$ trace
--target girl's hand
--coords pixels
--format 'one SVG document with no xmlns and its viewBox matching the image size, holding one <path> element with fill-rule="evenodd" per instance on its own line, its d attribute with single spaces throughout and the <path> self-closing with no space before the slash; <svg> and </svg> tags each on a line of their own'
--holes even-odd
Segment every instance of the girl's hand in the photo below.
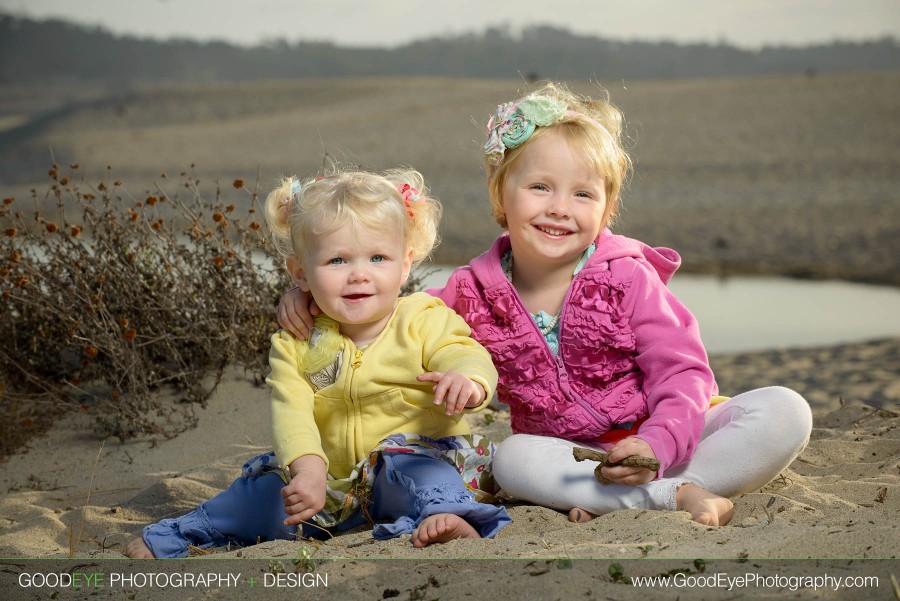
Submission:
<svg viewBox="0 0 900 601">
<path fill-rule="evenodd" d="M 607 466 L 602 468 L 602 473 L 613 482 L 621 484 L 632 485 L 644 484 L 655 479 L 657 472 L 644 468 L 621 466 Z M 639 455 L 655 459 L 655 454 L 649 444 L 638 438 L 630 437 L 622 440 L 609 451 L 608 463 L 617 463 L 632 455 Z"/>
<path fill-rule="evenodd" d="M 327 472 L 324 461 L 320 457 L 313 455 L 308 455 L 297 459 L 290 465 L 292 476 L 290 482 L 280 491 L 288 518 L 284 521 L 284 525 L 297 525 L 310 519 L 324 507 L 326 496 L 326 476 Z"/>
<path fill-rule="evenodd" d="M 453 371 L 446 372 L 427 372 L 416 377 L 419 382 L 434 382 L 434 405 L 440 405 L 444 402 L 446 415 L 460 414 L 467 407 L 475 407 L 481 404 L 486 398 L 486 392 L 482 386 L 461 373 Z"/>
<path fill-rule="evenodd" d="M 281 299 L 277 308 L 277 318 L 280 326 L 294 336 L 302 340 L 307 339 L 312 328 L 314 316 L 319 314 L 319 309 L 309 293 L 303 291 L 298 287 L 286 292 Z"/>
</svg>

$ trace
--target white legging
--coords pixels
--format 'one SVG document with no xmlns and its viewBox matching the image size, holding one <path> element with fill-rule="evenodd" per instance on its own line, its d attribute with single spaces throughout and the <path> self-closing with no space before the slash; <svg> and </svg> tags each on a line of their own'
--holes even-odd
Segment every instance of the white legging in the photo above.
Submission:
<svg viewBox="0 0 900 601">
<path fill-rule="evenodd" d="M 746 392 L 712 407 L 705 415 L 705 427 L 695 453 L 689 462 L 667 469 L 663 478 L 643 485 L 601 484 L 594 477 L 595 461 L 576 462 L 572 453 L 573 447 L 586 445 L 563 439 L 525 434 L 514 434 L 502 442 L 494 458 L 493 467 L 495 478 L 505 492 L 521 500 L 563 511 L 578 507 L 598 515 L 621 509 L 632 508 L 676 510 L 675 492 L 682 483 L 692 483 L 720 496 L 728 497 L 758 489 L 779 475 L 806 447 L 812 427 L 812 418 L 808 403 L 797 393 L 784 387 L 769 387 Z"/>
</svg>

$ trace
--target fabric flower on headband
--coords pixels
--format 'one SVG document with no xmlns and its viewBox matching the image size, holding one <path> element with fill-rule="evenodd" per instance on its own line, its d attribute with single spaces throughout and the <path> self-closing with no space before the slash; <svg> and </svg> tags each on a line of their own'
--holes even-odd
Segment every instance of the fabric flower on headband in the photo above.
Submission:
<svg viewBox="0 0 900 601">
<path fill-rule="evenodd" d="M 414 218 L 414 213 L 411 207 L 411 202 L 415 202 L 420 200 L 420 195 L 418 190 L 406 182 L 398 187 L 399 192 L 404 201 L 409 217 Z"/>
<path fill-rule="evenodd" d="M 498 106 L 496 112 L 487 123 L 488 137 L 484 147 L 485 152 L 496 164 L 501 161 L 506 149 L 516 147 L 528 140 L 536 128 L 552 125 L 564 117 L 567 112 L 567 105 L 563 102 L 551 97 L 531 95 L 516 103 L 508 103 Z"/>
</svg>

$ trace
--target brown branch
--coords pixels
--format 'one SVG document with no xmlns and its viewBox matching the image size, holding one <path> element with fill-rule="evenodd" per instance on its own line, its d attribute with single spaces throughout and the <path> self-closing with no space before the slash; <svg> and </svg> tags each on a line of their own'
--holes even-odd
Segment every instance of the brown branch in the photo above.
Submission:
<svg viewBox="0 0 900 601">
<path fill-rule="evenodd" d="M 595 461 L 600 462 L 594 471 L 595 476 L 598 481 L 603 484 L 609 484 L 611 481 L 603 475 L 601 471 L 604 466 L 622 466 L 644 468 L 653 471 L 658 471 L 660 468 L 660 462 L 656 459 L 638 455 L 634 455 L 627 457 L 620 462 L 612 463 L 608 462 L 608 453 L 596 451 L 581 447 L 575 447 L 573 450 L 573 455 L 576 461 Z"/>
</svg>

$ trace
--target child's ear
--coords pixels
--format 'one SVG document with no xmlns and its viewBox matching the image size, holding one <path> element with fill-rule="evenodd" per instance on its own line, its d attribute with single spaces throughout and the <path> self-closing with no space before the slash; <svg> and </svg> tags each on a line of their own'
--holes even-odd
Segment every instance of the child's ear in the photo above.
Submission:
<svg viewBox="0 0 900 601">
<path fill-rule="evenodd" d="M 295 256 L 289 256 L 286 260 L 287 269 L 295 285 L 305 292 L 309 292 L 309 288 L 301 262 Z"/>
<path fill-rule="evenodd" d="M 403 263 L 402 282 L 401 284 L 405 284 L 409 277 L 413 261 L 413 250 L 409 249 L 407 253 Z"/>
</svg>

